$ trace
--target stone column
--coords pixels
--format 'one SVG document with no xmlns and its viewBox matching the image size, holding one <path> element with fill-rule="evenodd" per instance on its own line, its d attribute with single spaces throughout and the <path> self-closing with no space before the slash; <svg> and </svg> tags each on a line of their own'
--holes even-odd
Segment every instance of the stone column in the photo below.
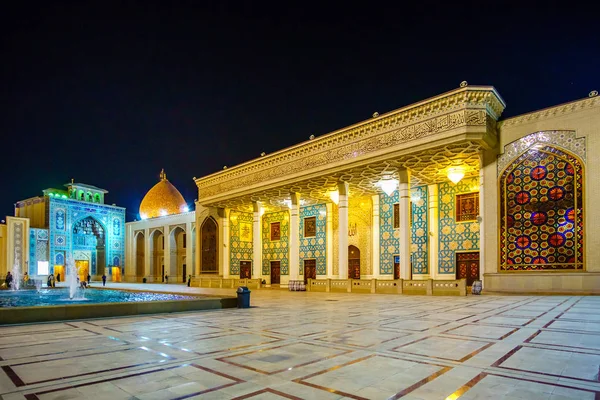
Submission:
<svg viewBox="0 0 600 400">
<path fill-rule="evenodd" d="M 192 226 L 192 222 L 186 222 L 185 226 L 186 240 L 185 246 L 186 246 L 185 250 L 186 256 L 186 274 L 185 279 L 187 283 L 187 275 L 196 275 L 192 267 L 194 263 L 193 262 L 193 243 Z"/>
<path fill-rule="evenodd" d="M 254 210 L 253 217 L 253 253 L 252 274 L 251 278 L 262 278 L 262 229 L 262 223 L 261 219 L 263 211 L 262 206 L 260 202 L 255 202 L 253 205 Z"/>
<path fill-rule="evenodd" d="M 338 250 L 339 266 L 338 264 L 339 279 L 348 279 L 348 182 L 340 182 L 338 185 L 339 197 L 338 210 L 339 214 L 338 233 L 339 240 L 338 245 Z"/>
<path fill-rule="evenodd" d="M 431 279 L 437 279 L 438 272 L 439 248 L 439 191 L 437 183 L 427 186 L 428 198 L 428 226 L 429 230 L 427 239 L 429 247 L 428 252 L 428 268 Z"/>
<path fill-rule="evenodd" d="M 201 245 L 202 233 L 201 235 L 202 230 L 202 226 L 200 222 L 200 216 L 204 208 L 197 201 L 196 204 L 195 219 L 196 223 L 195 252 L 194 256 L 195 260 L 195 276 L 201 276 L 201 259 L 202 249 Z"/>
<path fill-rule="evenodd" d="M 145 245 L 144 252 L 144 277 L 150 278 L 151 270 L 151 263 L 154 258 L 151 239 L 150 235 L 149 228 L 144 228 L 144 247 Z M 136 256 L 137 258 L 137 253 Z"/>
<path fill-rule="evenodd" d="M 380 278 L 380 228 L 379 199 L 379 195 L 377 194 L 372 196 L 372 253 L 372 258 L 373 278 L 378 279 Z"/>
<path fill-rule="evenodd" d="M 410 229 L 410 173 L 407 169 L 398 170 L 399 180 L 399 245 L 400 267 L 400 279 L 410 280 L 412 276 L 411 265 L 411 251 L 410 246 L 411 242 Z"/>
<path fill-rule="evenodd" d="M 477 219 L 479 225 L 479 278 L 482 282 L 482 289 L 484 285 L 483 277 L 484 279 L 485 253 L 485 248 L 484 244 L 485 234 L 484 224 L 482 216 L 483 216 L 485 208 L 484 199 L 484 171 L 483 152 L 480 152 L 479 157 L 480 162 L 479 179 L 479 213 Z"/>
<path fill-rule="evenodd" d="M 333 277 L 333 250 L 334 246 L 333 239 L 333 207 L 332 203 L 326 203 L 326 269 L 327 278 L 330 279 Z"/>
<path fill-rule="evenodd" d="M 299 221 L 300 203 L 300 193 L 291 193 L 290 223 L 289 238 L 290 241 L 289 246 L 289 280 L 298 280 L 299 278 L 300 259 L 299 252 L 299 237 L 300 225 Z"/>
<path fill-rule="evenodd" d="M 230 208 L 225 208 L 220 210 L 220 216 L 222 227 L 222 239 L 220 245 L 221 250 L 222 248 L 222 256 L 220 260 L 220 267 L 219 267 L 222 277 L 226 279 L 229 278 L 230 270 Z"/>
<path fill-rule="evenodd" d="M 170 234 L 170 228 L 168 224 L 163 227 L 163 232 L 164 246 L 163 255 L 164 275 L 168 275 L 172 282 L 176 282 L 176 276 L 171 275 L 171 257 Z M 161 269 L 161 266 L 158 267 Z"/>
</svg>

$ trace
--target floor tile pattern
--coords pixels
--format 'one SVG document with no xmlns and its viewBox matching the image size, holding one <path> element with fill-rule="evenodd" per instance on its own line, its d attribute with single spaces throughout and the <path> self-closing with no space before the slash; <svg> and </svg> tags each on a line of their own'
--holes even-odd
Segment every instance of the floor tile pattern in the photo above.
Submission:
<svg viewBox="0 0 600 400">
<path fill-rule="evenodd" d="M 600 400 L 600 297 L 564 296 L 493 296 L 443 297 L 314 293 L 262 290 L 252 292 L 252 308 L 243 310 L 233 309 L 0 327 L 0 395 L 3 400 L 22 399 L 205 399 L 451 399 L 587 399 Z M 189 293 L 204 289 L 173 285 L 144 285 L 153 289 Z"/>
</svg>

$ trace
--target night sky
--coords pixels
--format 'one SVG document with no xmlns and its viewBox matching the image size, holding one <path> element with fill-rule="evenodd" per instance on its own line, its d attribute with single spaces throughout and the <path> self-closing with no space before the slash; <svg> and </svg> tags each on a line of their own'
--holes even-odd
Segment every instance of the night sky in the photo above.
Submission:
<svg viewBox="0 0 600 400">
<path fill-rule="evenodd" d="M 523 1 L 512 6 L 500 2 L 436 3 L 419 1 L 410 7 L 398 1 L 393 9 L 381 2 L 341 3 L 334 7 L 323 2 L 286 3 L 178 1 L 27 2 L 4 2 L 0 20 L 2 85 L 1 89 L 2 187 L 0 198 L 0 215 L 13 215 L 14 202 L 41 194 L 42 189 L 61 186 L 72 179 L 108 189 L 106 203 L 127 207 L 127 221 L 136 219 L 141 198 L 157 182 L 161 167 L 191 206 L 198 196 L 193 179 L 297 143 L 365 119 L 376 111 L 383 113 L 458 87 L 460 82 L 495 86 L 508 104 L 503 118 L 586 97 L 591 90 L 600 90 L 600 43 L 597 13 L 576 2 L 542 2 L 528 9 Z"/>
</svg>

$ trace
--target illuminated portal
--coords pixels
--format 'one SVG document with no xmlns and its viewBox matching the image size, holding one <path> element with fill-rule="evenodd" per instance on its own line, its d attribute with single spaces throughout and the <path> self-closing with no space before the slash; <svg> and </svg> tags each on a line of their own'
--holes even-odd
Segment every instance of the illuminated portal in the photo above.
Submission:
<svg viewBox="0 0 600 400">
<path fill-rule="evenodd" d="M 544 146 L 528 150 L 506 167 L 500 178 L 501 250 L 501 270 L 506 271 L 556 270 L 583 270 L 583 169 L 579 160 L 567 153 L 550 146 Z"/>
</svg>

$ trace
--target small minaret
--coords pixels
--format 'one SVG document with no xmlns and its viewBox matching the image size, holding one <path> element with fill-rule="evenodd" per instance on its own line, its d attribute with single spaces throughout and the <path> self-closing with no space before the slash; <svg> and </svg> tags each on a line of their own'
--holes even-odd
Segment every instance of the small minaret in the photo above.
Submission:
<svg viewBox="0 0 600 400">
<path fill-rule="evenodd" d="M 160 175 L 160 179 L 163 180 L 167 180 L 167 177 L 165 172 L 164 171 L 164 167 L 161 171 Z"/>
</svg>

